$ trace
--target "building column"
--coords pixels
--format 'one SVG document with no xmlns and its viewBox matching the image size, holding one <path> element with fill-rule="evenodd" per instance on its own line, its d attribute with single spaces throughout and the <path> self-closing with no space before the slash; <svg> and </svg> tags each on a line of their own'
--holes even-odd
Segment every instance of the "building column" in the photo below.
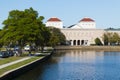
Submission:
<svg viewBox="0 0 120 80">
<path fill-rule="evenodd" d="M 73 46 L 73 40 L 71 40 L 71 46 Z"/>
<path fill-rule="evenodd" d="M 81 44 L 81 39 L 80 41 L 80 46 Z"/>
</svg>

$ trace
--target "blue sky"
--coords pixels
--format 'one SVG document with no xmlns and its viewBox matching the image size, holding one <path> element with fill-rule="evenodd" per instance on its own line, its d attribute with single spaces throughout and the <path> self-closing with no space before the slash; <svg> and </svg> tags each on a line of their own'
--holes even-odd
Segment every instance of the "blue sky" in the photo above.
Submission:
<svg viewBox="0 0 120 80">
<path fill-rule="evenodd" d="M 0 28 L 2 28 L 3 27 L 2 22 L 8 17 L 9 11 L 14 10 L 22 10 L 27 9 L 31 7 L 35 10 L 38 11 L 39 15 L 39 16 L 43 16 L 45 17 L 44 22 L 48 20 L 51 17 L 57 17 L 61 19 L 64 23 L 64 26 L 70 26 L 70 25 L 78 23 L 81 19 L 85 17 L 89 17 L 95 20 L 97 25 L 96 24 L 97 28 L 98 28 L 102 29 L 110 27 L 116 28 L 120 28 L 120 0 L 1 0 L 0 3 Z"/>
</svg>

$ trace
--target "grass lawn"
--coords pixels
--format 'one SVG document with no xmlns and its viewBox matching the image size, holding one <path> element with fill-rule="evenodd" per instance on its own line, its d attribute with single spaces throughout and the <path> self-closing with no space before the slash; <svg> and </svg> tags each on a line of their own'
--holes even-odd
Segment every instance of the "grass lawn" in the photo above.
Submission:
<svg viewBox="0 0 120 80">
<path fill-rule="evenodd" d="M 24 58 L 25 57 L 16 57 L 12 56 L 14 57 L 2 58 L 0 58 L 0 65 L 4 64 L 17 60 Z"/>
<path fill-rule="evenodd" d="M 0 58 L 0 65 L 8 63 L 14 61 L 27 57 L 28 57 L 28 52 L 24 53 L 20 56 L 14 56 L 6 58 Z"/>
<path fill-rule="evenodd" d="M 29 59 L 18 63 L 12 65 L 4 68 L 0 69 L 0 75 L 4 74 L 6 72 L 20 67 L 21 66 L 25 65 L 29 63 L 38 59 L 43 58 L 41 57 L 33 57 Z"/>
</svg>

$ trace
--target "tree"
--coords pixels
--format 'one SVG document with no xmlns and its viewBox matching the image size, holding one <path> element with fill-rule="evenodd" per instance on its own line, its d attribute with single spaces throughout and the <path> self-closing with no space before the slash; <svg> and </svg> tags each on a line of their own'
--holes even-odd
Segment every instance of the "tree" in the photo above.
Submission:
<svg viewBox="0 0 120 80">
<path fill-rule="evenodd" d="M 111 43 L 115 44 L 119 43 L 120 39 L 120 37 L 117 33 L 113 33 L 111 40 Z"/>
<path fill-rule="evenodd" d="M 53 47 L 57 45 L 58 45 L 59 41 L 59 38 L 54 34 L 52 34 L 50 38 L 49 45 Z"/>
<path fill-rule="evenodd" d="M 0 33 L 0 38 L 1 36 L 0 42 L 3 43 L 5 44 L 3 45 L 9 45 L 10 43 L 15 44 L 22 46 L 26 45 L 24 44 L 28 44 L 30 45 L 34 43 L 38 46 L 38 45 L 41 46 L 45 45 L 48 40 L 49 42 L 49 37 L 50 33 L 48 29 L 47 29 L 43 23 L 44 16 L 43 18 L 43 16 L 39 16 L 38 18 L 38 12 L 33 9 L 34 8 L 31 8 L 27 9 L 23 10 L 25 11 L 14 10 L 10 11 L 8 18 L 2 23 L 6 26 L 4 26 L 2 31 Z"/>
<path fill-rule="evenodd" d="M 98 38 L 95 39 L 95 44 L 98 45 L 103 45 L 100 39 Z"/>
<path fill-rule="evenodd" d="M 48 43 L 50 39 L 51 34 L 49 29 L 45 27 L 44 26 L 41 30 L 41 36 L 45 36 L 43 37 L 37 36 L 38 40 L 37 38 L 35 42 L 37 44 L 35 45 L 39 47 L 40 45 L 41 47 L 42 52 L 44 49 L 44 45 L 45 47 Z M 39 38 L 40 38 L 40 39 L 39 40 Z"/>
<path fill-rule="evenodd" d="M 108 45 L 108 41 L 109 43 L 108 38 L 107 34 L 104 33 L 103 35 L 103 39 L 104 45 Z"/>
<path fill-rule="evenodd" d="M 49 40 L 49 45 L 53 46 L 54 48 L 54 46 L 64 44 L 66 42 L 66 38 L 64 34 L 60 31 L 60 29 L 52 27 L 48 27 L 51 33 L 50 42 Z"/>
<path fill-rule="evenodd" d="M 114 33 L 106 32 L 108 33 L 104 33 L 103 37 L 104 45 L 115 45 L 120 43 L 120 35 L 119 37 L 118 33 Z"/>
</svg>

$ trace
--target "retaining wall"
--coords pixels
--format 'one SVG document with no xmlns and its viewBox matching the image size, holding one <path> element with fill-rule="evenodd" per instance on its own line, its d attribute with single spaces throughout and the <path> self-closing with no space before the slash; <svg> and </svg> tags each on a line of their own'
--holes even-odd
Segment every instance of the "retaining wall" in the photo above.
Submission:
<svg viewBox="0 0 120 80">
<path fill-rule="evenodd" d="M 120 46 L 57 46 L 53 49 L 58 50 L 76 50 L 74 49 L 79 50 L 99 50 L 112 51 L 120 51 Z"/>
</svg>

